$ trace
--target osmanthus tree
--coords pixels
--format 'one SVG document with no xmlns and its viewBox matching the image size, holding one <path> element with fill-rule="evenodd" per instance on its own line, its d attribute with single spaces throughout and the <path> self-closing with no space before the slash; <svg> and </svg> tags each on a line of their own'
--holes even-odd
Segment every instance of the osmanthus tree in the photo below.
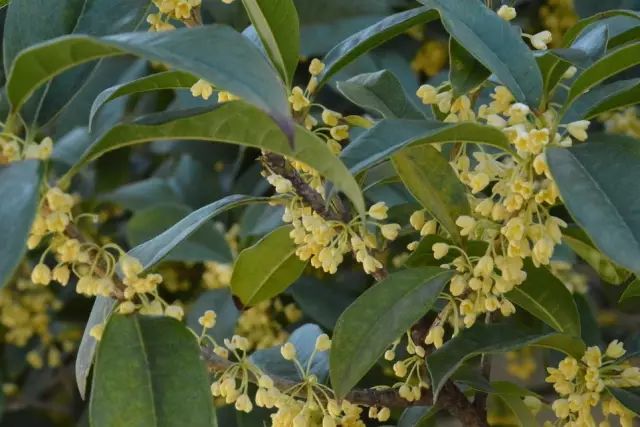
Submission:
<svg viewBox="0 0 640 427">
<path fill-rule="evenodd" d="M 4 6 L 2 128 L 0 139 L 0 272 L 6 412 L 32 407 L 56 413 L 58 379 L 75 359 L 75 380 L 86 407 L 81 423 L 93 426 L 427 426 L 455 417 L 464 425 L 631 426 L 640 410 L 637 325 L 640 261 L 640 128 L 634 105 L 640 101 L 640 13 L 621 9 L 600 11 L 565 28 L 541 31 L 527 4 L 522 9 L 474 0 L 431 0 L 346 4 L 284 0 L 84 0 L 13 0 Z M 394 62 L 411 34 L 426 26 L 448 43 L 449 68 L 419 87 L 407 80 L 408 61 Z M 72 327 L 86 317 L 87 298 L 96 297 L 81 338 Z M 602 331 L 595 319 L 600 309 L 614 327 Z M 50 418 L 60 425 L 75 425 L 68 413 Z M 337 34 L 341 40 L 331 49 L 322 46 Z"/>
</svg>

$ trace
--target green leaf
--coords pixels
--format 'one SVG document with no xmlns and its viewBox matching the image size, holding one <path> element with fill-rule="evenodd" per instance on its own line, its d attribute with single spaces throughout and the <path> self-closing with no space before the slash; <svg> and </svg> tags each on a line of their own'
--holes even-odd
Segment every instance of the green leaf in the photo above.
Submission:
<svg viewBox="0 0 640 427">
<path fill-rule="evenodd" d="M 595 248 L 593 243 L 587 234 L 581 228 L 574 226 L 570 226 L 563 230 L 562 242 L 571 248 L 576 254 L 590 265 L 598 274 L 604 280 L 612 284 L 621 284 L 627 279 L 630 273 L 617 265 Z"/>
<path fill-rule="evenodd" d="M 237 195 L 231 195 L 203 207 L 191 213 L 157 236 L 133 248 L 128 254 L 138 259 L 142 264 L 146 270 L 153 267 L 178 245 L 187 239 L 213 217 L 232 208 L 251 203 L 265 202 L 269 198 L 258 198 L 249 196 Z"/>
<path fill-rule="evenodd" d="M 111 314 L 116 304 L 116 300 L 108 297 L 98 296 L 95 300 L 88 318 L 78 350 L 75 362 L 75 377 L 80 396 L 84 399 L 86 395 L 87 385 L 89 375 L 94 359 L 97 342 L 90 334 L 91 329 L 95 326 L 101 324 L 105 324 L 107 319 Z"/>
<path fill-rule="evenodd" d="M 202 78 L 216 86 L 229 91 L 269 113 L 285 127 L 290 116 L 285 87 L 273 68 L 267 63 L 257 48 L 242 36 L 228 27 L 216 25 L 166 32 L 148 32 L 128 33 L 98 38 L 79 35 L 65 36 L 36 45 L 24 51 L 16 58 L 7 82 L 7 94 L 13 108 L 16 112 L 34 91 L 45 82 L 69 68 L 93 60 L 108 56 L 134 54 L 149 60 L 159 61 Z"/>
<path fill-rule="evenodd" d="M 612 396 L 627 409 L 637 415 L 640 415 L 640 392 L 637 388 L 633 389 L 626 389 L 610 387 L 607 387 L 607 389 Z"/>
<path fill-rule="evenodd" d="M 19 0 L 11 3 L 7 10 L 7 14 L 4 27 L 3 42 L 3 63 L 7 75 L 16 56 L 23 50 L 33 45 L 43 41 L 67 34 L 72 32 L 84 4 L 84 0 L 62 0 L 57 3 L 55 8 L 51 8 L 51 3 L 46 0 Z M 47 13 L 43 13 L 46 9 Z"/>
<path fill-rule="evenodd" d="M 547 324 L 557 331 L 579 337 L 581 333 L 580 317 L 571 293 L 562 282 L 544 267 L 536 268 L 528 262 L 525 268 L 527 277 L 525 281 L 505 295 L 508 299 Z"/>
<path fill-rule="evenodd" d="M 300 277 L 307 263 L 299 259 L 295 253 L 297 248 L 293 240 L 289 237 L 292 227 L 287 225 L 274 230 L 254 245 L 243 250 L 238 256 L 235 262 L 231 279 L 231 287 L 233 294 L 239 298 L 244 305 L 254 305 L 282 293 Z"/>
<path fill-rule="evenodd" d="M 198 79 L 189 73 L 178 71 L 167 71 L 148 76 L 126 83 L 109 88 L 100 93 L 95 99 L 91 108 L 89 119 L 89 128 L 91 128 L 94 117 L 105 103 L 124 96 L 160 90 L 175 89 L 186 89 L 191 87 Z"/>
<path fill-rule="evenodd" d="M 169 317 L 131 316 L 114 315 L 107 324 L 98 348 L 90 405 L 90 421 L 92 427 L 109 427 L 117 425 L 170 427 L 187 425 L 200 426 L 217 426 L 215 412 L 210 393 L 208 374 L 200 355 L 200 350 L 195 338 L 184 325 Z"/>
<path fill-rule="evenodd" d="M 640 145 L 637 140 L 620 135 L 610 136 L 600 135 L 595 138 L 591 138 L 588 144 L 583 144 L 570 148 L 551 148 L 546 151 L 547 160 L 552 174 L 556 182 L 565 205 L 575 220 L 587 233 L 596 246 L 616 263 L 635 272 L 640 272 L 640 217 L 636 214 L 640 209 L 640 196 L 637 192 L 640 179 Z"/>
<path fill-rule="evenodd" d="M 474 0 L 451 1 L 447 0 L 419 0 L 425 5 L 436 9 L 447 32 L 479 62 L 496 76 L 498 80 L 508 88 L 517 100 L 532 106 L 538 106 L 542 100 L 543 92 L 543 81 L 532 51 L 522 39 L 519 29 L 504 20 L 481 2 Z"/>
<path fill-rule="evenodd" d="M 450 62 L 449 77 L 455 97 L 463 95 L 478 87 L 488 79 L 491 73 L 462 46 L 452 37 L 449 44 L 449 58 Z"/>
<path fill-rule="evenodd" d="M 405 270 L 393 273 L 364 292 L 339 318 L 334 331 L 330 361 L 331 382 L 338 398 L 345 396 L 372 367 L 393 341 L 399 337 L 426 313 L 430 310 L 451 276 L 449 272 L 432 266 Z"/>
<path fill-rule="evenodd" d="M 563 38 L 563 45 L 570 45 L 580 35 L 585 33 L 587 28 L 593 25 L 598 25 L 598 21 L 604 20 L 612 17 L 623 16 L 638 19 L 640 20 L 640 13 L 629 10 L 608 10 L 610 11 L 601 12 L 590 17 L 581 20 L 566 32 Z"/>
<path fill-rule="evenodd" d="M 569 92 L 568 98 L 565 102 L 565 110 L 580 96 L 608 78 L 636 65 L 640 64 L 640 42 L 621 46 L 621 47 L 612 51 L 597 61 L 578 76 L 573 83 Z"/>
<path fill-rule="evenodd" d="M 458 217 L 470 214 L 470 208 L 464 185 L 458 178 L 449 163 L 440 152 L 430 145 L 420 145 L 406 148 L 392 156 L 392 161 L 398 175 L 406 187 L 420 203 L 444 228 L 456 242 L 461 243 L 459 229 L 455 222 Z"/>
<path fill-rule="evenodd" d="M 187 239 L 177 245 L 164 258 L 171 261 L 192 262 L 213 261 L 228 263 L 232 262 L 232 255 L 223 234 L 210 222 L 206 222 Z M 126 228 L 127 240 L 132 247 L 152 239 L 192 213 L 191 209 L 183 205 L 163 204 L 165 205 L 152 206 L 136 212 L 127 223 Z"/>
<path fill-rule="evenodd" d="M 512 150 L 503 132 L 494 127 L 468 122 L 463 122 L 451 124 L 428 120 L 386 119 L 379 122 L 373 127 L 362 133 L 343 150 L 341 158 L 354 174 L 362 171 L 388 158 L 406 146 L 431 143 L 473 143 L 491 145 L 508 152 Z"/>
<path fill-rule="evenodd" d="M 578 97 L 564 114 L 561 118 L 563 123 L 568 123 L 582 119 L 590 119 L 608 111 L 636 104 L 640 102 L 640 77 L 635 79 L 623 80 L 610 83 L 599 86 Z"/>
<path fill-rule="evenodd" d="M 435 400 L 446 382 L 464 361 L 476 356 L 487 353 L 497 353 L 509 351 L 531 345 L 554 348 L 578 358 L 582 356 L 585 347 L 581 340 L 553 332 L 548 332 L 536 325 L 532 326 L 513 322 L 488 324 L 478 323 L 471 328 L 461 331 L 457 336 L 446 342 L 443 346 L 427 357 L 427 364 L 430 374 Z"/>
<path fill-rule="evenodd" d="M 355 104 L 367 110 L 373 111 L 385 118 L 390 118 L 423 119 L 423 115 L 419 112 L 409 99 L 400 82 L 392 72 L 385 70 L 370 73 L 360 74 L 345 81 L 338 82 L 337 86 L 340 92 L 348 99 Z"/>
<path fill-rule="evenodd" d="M 634 281 L 629 284 L 621 296 L 619 302 L 623 301 L 630 298 L 636 297 L 640 297 L 640 279 L 635 279 Z"/>
<path fill-rule="evenodd" d="M 596 309 L 587 294 L 576 293 L 573 294 L 573 295 L 576 306 L 580 315 L 581 333 L 582 340 L 584 341 L 587 346 L 602 346 L 603 344 L 602 334 L 596 318 Z"/>
<path fill-rule="evenodd" d="M 539 425 L 534 415 L 524 402 L 522 397 L 528 394 L 523 395 L 521 388 L 508 382 L 501 381 L 491 382 L 491 385 L 498 397 L 503 400 L 516 417 L 521 427 L 535 427 Z"/>
<path fill-rule="evenodd" d="M 393 38 L 403 33 L 410 28 L 416 25 L 424 24 L 437 18 L 437 13 L 429 8 L 425 7 L 419 7 L 389 16 L 374 24 L 352 35 L 341 42 L 328 52 L 324 58 L 325 68 L 323 72 L 319 77 L 319 87 L 324 84 L 339 71 L 347 65 L 368 51 Z"/>
<path fill-rule="evenodd" d="M 404 410 L 398 421 L 398 427 L 426 427 L 430 425 L 430 423 L 439 410 L 437 407 L 421 406 L 414 406 Z"/>
<path fill-rule="evenodd" d="M 15 163 L 5 166 L 0 166 L 0 222 L 0 236 L 2 236 L 2 244 L 0 250 L 0 288 L 4 286 L 11 278 L 26 251 L 26 242 L 39 205 L 40 187 L 42 176 L 42 170 L 38 161 L 29 160 Z"/>
<path fill-rule="evenodd" d="M 312 133 L 299 126 L 295 129 L 295 143 L 293 149 L 286 136 L 267 115 L 258 109 L 241 101 L 234 101 L 221 104 L 207 112 L 177 118 L 163 114 L 146 118 L 131 124 L 122 124 L 113 128 L 96 141 L 85 153 L 82 158 L 61 180 L 64 184 L 84 165 L 108 152 L 125 146 L 158 140 L 195 140 L 243 145 L 271 151 L 306 163 L 332 182 L 351 199 L 358 211 L 364 212 L 364 201 L 359 185 L 342 162 L 334 156 L 324 142 Z"/>
<path fill-rule="evenodd" d="M 299 25 L 297 12 L 293 0 L 243 0 L 243 4 L 251 21 L 257 32 L 269 57 L 285 83 L 290 86 L 293 80 L 299 57 L 300 43 Z"/>
<path fill-rule="evenodd" d="M 309 373 L 315 374 L 320 382 L 324 382 L 328 376 L 329 370 L 329 352 L 315 352 L 315 345 L 317 337 L 324 333 L 319 326 L 313 324 L 306 324 L 297 328 L 289 337 L 287 341 L 295 345 L 298 360 L 304 368 L 309 364 Z M 270 348 L 255 351 L 250 357 L 251 362 L 270 375 L 286 378 L 295 382 L 303 381 L 301 374 L 294 363 L 283 358 L 280 351 L 281 346 L 275 346 Z"/>
</svg>

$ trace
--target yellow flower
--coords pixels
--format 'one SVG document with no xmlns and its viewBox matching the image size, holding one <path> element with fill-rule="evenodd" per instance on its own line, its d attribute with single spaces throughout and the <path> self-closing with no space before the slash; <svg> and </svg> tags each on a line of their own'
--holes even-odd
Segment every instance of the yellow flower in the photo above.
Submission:
<svg viewBox="0 0 640 427">
<path fill-rule="evenodd" d="M 44 285 L 48 285 L 51 281 L 51 271 L 48 266 L 42 263 L 38 263 L 33 269 L 31 275 L 31 281 L 35 284 Z"/>
<path fill-rule="evenodd" d="M 338 125 L 338 121 L 342 116 L 341 114 L 334 111 L 328 109 L 324 109 L 321 116 L 323 121 L 326 125 L 331 126 L 333 127 Z"/>
<path fill-rule="evenodd" d="M 534 48 L 538 50 L 546 50 L 548 44 L 552 43 L 552 34 L 549 30 L 545 30 L 535 34 L 530 37 L 531 43 Z"/>
<path fill-rule="evenodd" d="M 70 278 L 70 270 L 68 266 L 62 264 L 55 267 L 52 275 L 53 279 L 62 285 L 66 286 Z"/>
<path fill-rule="evenodd" d="M 432 245 L 432 247 L 433 255 L 435 259 L 440 259 L 447 255 L 447 254 L 449 250 L 449 245 L 445 243 L 441 242 L 439 242 Z"/>
<path fill-rule="evenodd" d="M 349 129 L 348 125 L 338 125 L 340 126 L 335 126 L 330 129 L 330 134 L 332 138 L 338 141 L 341 141 L 349 138 Z"/>
<path fill-rule="evenodd" d="M 315 347 L 316 351 L 323 352 L 328 351 L 331 347 L 331 341 L 327 334 L 322 334 L 316 338 Z"/>
<path fill-rule="evenodd" d="M 567 127 L 568 132 L 575 138 L 580 141 L 585 141 L 588 137 L 586 130 L 587 130 L 591 122 L 587 120 L 580 120 L 568 124 Z"/>
<path fill-rule="evenodd" d="M 385 202 L 377 202 L 369 208 L 368 213 L 371 217 L 377 220 L 383 220 L 387 218 L 388 207 L 387 206 Z"/>
<path fill-rule="evenodd" d="M 216 322 L 217 315 L 216 314 L 213 310 L 207 310 L 198 320 L 199 324 L 203 326 L 204 328 L 209 329 L 213 328 L 215 326 Z"/>
<path fill-rule="evenodd" d="M 325 67 L 325 64 L 316 58 L 313 58 L 309 66 L 309 73 L 313 76 L 317 76 L 322 73 Z"/>
<path fill-rule="evenodd" d="M 396 239 L 398 235 L 401 228 L 402 227 L 398 224 L 386 224 L 381 226 L 381 232 L 385 239 L 390 240 L 392 241 Z"/>
<path fill-rule="evenodd" d="M 296 86 L 292 90 L 291 94 L 288 99 L 291 104 L 294 111 L 300 111 L 309 106 L 310 102 L 305 96 L 303 91 L 300 87 Z"/>
<path fill-rule="evenodd" d="M 421 99 L 422 103 L 428 105 L 435 104 L 439 101 L 437 99 L 438 91 L 435 87 L 427 84 L 423 84 L 425 85 L 420 86 L 416 92 L 416 95 Z"/>
<path fill-rule="evenodd" d="M 461 229 L 460 233 L 462 236 L 466 236 L 470 234 L 474 229 L 476 224 L 476 220 L 470 216 L 463 215 L 457 218 L 456 223 Z"/>
<path fill-rule="evenodd" d="M 618 340 L 615 340 L 610 343 L 609 344 L 606 350 L 605 355 L 610 358 L 612 359 L 616 359 L 621 357 L 627 352 L 624 348 L 624 344 Z"/>
<path fill-rule="evenodd" d="M 506 5 L 502 5 L 498 10 L 497 13 L 501 18 L 507 21 L 510 21 L 514 19 L 517 15 L 516 9 L 512 7 L 510 7 Z"/>
<path fill-rule="evenodd" d="M 184 313 L 183 308 L 177 305 L 170 305 L 165 308 L 165 313 L 164 311 L 165 316 L 171 317 L 179 321 L 181 321 L 184 316 Z"/>
<path fill-rule="evenodd" d="M 437 227 L 437 221 L 435 220 L 430 220 L 426 222 L 425 222 L 421 229 L 420 230 L 420 235 L 423 236 L 431 235 L 436 233 Z"/>
<path fill-rule="evenodd" d="M 412 226 L 415 230 L 421 230 L 425 223 L 425 214 L 424 210 L 420 210 L 413 212 L 409 219 L 409 221 Z"/>
<path fill-rule="evenodd" d="M 601 357 L 601 351 L 597 346 L 593 346 L 588 348 L 583 356 L 582 361 L 592 368 L 599 368 L 602 362 Z"/>
<path fill-rule="evenodd" d="M 193 85 L 190 90 L 193 97 L 201 97 L 205 100 L 208 100 L 213 93 L 213 86 L 209 83 L 204 80 L 200 79 Z"/>
<path fill-rule="evenodd" d="M 296 357 L 296 350 L 295 346 L 291 343 L 287 341 L 280 349 L 281 354 L 284 359 L 290 361 L 294 360 Z"/>
<path fill-rule="evenodd" d="M 90 336 L 94 338 L 96 341 L 100 341 L 102 337 L 104 330 L 104 324 L 101 323 L 94 326 L 90 329 Z"/>
<path fill-rule="evenodd" d="M 438 325 L 431 328 L 428 333 L 424 340 L 425 344 L 430 345 L 428 344 L 433 344 L 435 348 L 439 348 L 443 346 L 444 328 Z"/>
<path fill-rule="evenodd" d="M 489 176 L 482 172 L 478 173 L 472 174 L 469 175 L 470 179 L 470 185 L 471 189 L 474 194 L 479 192 L 486 188 L 490 181 Z"/>
</svg>

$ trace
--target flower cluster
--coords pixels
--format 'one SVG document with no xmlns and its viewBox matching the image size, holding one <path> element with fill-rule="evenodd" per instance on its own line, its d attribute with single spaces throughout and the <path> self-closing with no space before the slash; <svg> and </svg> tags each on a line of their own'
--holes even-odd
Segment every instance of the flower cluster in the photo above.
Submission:
<svg viewBox="0 0 640 427">
<path fill-rule="evenodd" d="M 543 25 L 552 35 L 554 40 L 561 40 L 565 32 L 570 28 L 577 23 L 578 19 L 574 6 L 574 0 L 547 0 L 546 4 L 542 5 L 539 10 L 539 15 Z"/>
<path fill-rule="evenodd" d="M 457 330 L 459 317 L 467 328 L 473 325 L 479 315 L 499 311 L 506 317 L 515 311 L 514 305 L 503 296 L 525 280 L 524 261 L 529 258 L 535 266 L 549 265 L 556 246 L 561 242 L 562 230 L 567 224 L 561 219 L 550 214 L 550 208 L 558 202 L 559 192 L 547 166 L 544 153 L 547 146 L 570 146 L 574 140 L 583 141 L 587 139 L 588 121 L 583 120 L 560 126 L 553 108 L 544 113 L 533 113 L 528 106 L 517 102 L 506 87 L 497 86 L 491 95 L 492 102 L 474 108 L 470 97 L 465 95 L 455 98 L 446 81 L 439 88 L 423 84 L 416 93 L 424 104 L 432 105 L 445 115 L 445 122 L 469 121 L 483 123 L 501 130 L 510 144 L 510 150 L 498 151 L 462 145 L 453 155 L 451 165 L 459 179 L 469 189 L 467 194 L 473 214 L 461 216 L 456 220 L 460 235 L 470 240 L 485 242 L 484 250 L 479 253 L 443 242 L 433 244 L 434 259 L 451 258 L 443 267 L 455 269 L 457 273 L 451 280 L 449 291 L 456 301 L 449 319 Z M 446 235 L 435 220 L 427 220 L 422 210 L 411 215 L 410 224 L 424 236 L 435 234 Z M 415 241 L 408 248 L 413 249 L 418 245 Z"/>
<path fill-rule="evenodd" d="M 111 243 L 103 245 L 82 241 L 74 235 L 77 222 L 83 215 L 74 216 L 72 211 L 75 203 L 74 197 L 57 187 L 48 189 L 42 201 L 28 240 L 28 249 L 34 249 L 46 240 L 46 247 L 31 273 L 31 279 L 34 284 L 48 286 L 53 280 L 64 286 L 68 284 L 73 273 L 77 280 L 75 291 L 84 296 L 117 296 L 122 302 L 117 309 L 124 315 L 138 311 L 142 314 L 170 316 L 180 320 L 184 315 L 181 306 L 167 304 L 158 294 L 157 287 L 163 280 L 161 275 L 144 273 L 144 268 L 138 260 L 126 254 L 118 245 Z M 45 261 L 48 253 L 53 253 L 56 260 L 55 266 L 52 270 Z M 100 339 L 102 325 L 98 325 L 93 332 L 95 338 Z M 121 281 L 115 277 L 118 271 L 122 277 Z"/>
<path fill-rule="evenodd" d="M 405 348 L 407 353 L 407 357 L 401 360 L 396 361 L 393 365 L 393 372 L 395 376 L 403 380 L 392 385 L 392 387 L 398 390 L 399 395 L 404 399 L 410 402 L 418 400 L 422 397 L 422 390 L 430 387 L 428 380 L 428 375 L 425 362 L 426 352 L 425 346 L 414 342 L 410 330 L 406 334 L 407 343 Z M 426 338 L 424 344 L 433 344 L 438 347 L 442 344 L 442 337 L 437 337 L 437 329 L 430 330 L 430 335 Z M 397 346 L 401 343 L 399 338 L 392 345 L 384 354 L 385 361 L 393 361 L 396 357 Z"/>
<path fill-rule="evenodd" d="M 552 405 L 553 410 L 564 426 L 571 427 L 595 425 L 592 411 L 600 402 L 605 416 L 614 415 L 620 416 L 620 421 L 623 426 L 631 426 L 633 414 L 625 409 L 616 401 L 608 396 L 607 387 L 624 388 L 640 386 L 640 369 L 632 366 L 622 358 L 626 352 L 622 343 L 616 340 L 609 344 L 603 355 L 597 346 L 589 347 L 580 360 L 569 356 L 560 362 L 557 368 L 546 368 L 549 374 L 545 381 L 552 384 L 554 389 L 560 396 Z"/>
<path fill-rule="evenodd" d="M 171 22 L 172 20 L 181 21 L 188 21 L 193 19 L 193 13 L 194 9 L 199 8 L 201 4 L 201 0 L 153 0 L 154 5 L 158 8 L 158 13 L 148 15 L 147 22 L 151 25 L 150 30 L 153 31 L 169 31 L 176 28 Z"/>
<path fill-rule="evenodd" d="M 638 111 L 636 107 L 630 107 L 620 111 L 604 114 L 599 117 L 599 120 L 603 121 L 605 128 L 608 133 L 623 134 L 635 138 L 640 138 L 640 118 L 638 115 Z"/>
<path fill-rule="evenodd" d="M 423 74 L 428 77 L 432 77 L 438 74 L 447 64 L 449 56 L 448 45 L 446 42 L 439 40 L 427 40 L 422 44 L 411 63 L 411 67 L 414 72 Z"/>
<path fill-rule="evenodd" d="M 302 312 L 294 303 L 284 304 L 280 298 L 264 301 L 243 311 L 238 319 L 236 330 L 236 334 L 246 337 L 249 341 L 249 349 L 262 349 L 281 344 L 287 339 L 289 335 L 284 326 L 290 324 L 297 322 L 302 318 Z"/>
<path fill-rule="evenodd" d="M 53 151 L 53 140 L 49 137 L 45 137 L 38 143 L 31 141 L 24 140 L 16 135 L 6 132 L 0 132 L 0 165 L 7 164 L 17 161 L 30 159 L 43 160 L 49 159 Z"/>
</svg>

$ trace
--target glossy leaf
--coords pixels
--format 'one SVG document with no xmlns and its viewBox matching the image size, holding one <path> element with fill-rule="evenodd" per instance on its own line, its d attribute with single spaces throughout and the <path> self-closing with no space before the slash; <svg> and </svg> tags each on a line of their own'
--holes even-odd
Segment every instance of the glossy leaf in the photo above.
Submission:
<svg viewBox="0 0 640 427">
<path fill-rule="evenodd" d="M 160 90 L 175 89 L 186 89 L 191 87 L 198 79 L 189 73 L 178 71 L 167 71 L 143 77 L 134 81 L 109 88 L 100 93 L 95 99 L 91 108 L 89 123 L 90 129 L 94 117 L 103 105 L 113 100 L 124 96 Z"/>
<path fill-rule="evenodd" d="M 331 382 L 338 397 L 342 397 L 357 384 L 360 379 L 367 373 L 393 341 L 399 337 L 427 312 L 433 305 L 451 276 L 451 273 L 435 267 L 424 267 L 405 270 L 393 273 L 364 292 L 339 318 L 334 331 L 330 361 Z"/>
<path fill-rule="evenodd" d="M 449 45 L 449 59 L 450 63 L 449 74 L 449 79 L 455 96 L 460 96 L 466 94 L 480 85 L 489 78 L 491 73 L 462 46 L 456 40 L 451 37 Z"/>
<path fill-rule="evenodd" d="M 116 300 L 108 297 L 98 296 L 95 300 L 88 318 L 78 350 L 75 362 L 75 374 L 76 382 L 80 395 L 83 399 L 86 397 L 87 385 L 90 372 L 94 360 L 97 342 L 90 334 L 91 329 L 96 325 L 105 324 L 112 312 L 116 304 Z"/>
<path fill-rule="evenodd" d="M 430 145 L 420 145 L 406 148 L 392 156 L 392 161 L 398 175 L 406 187 L 420 203 L 444 228 L 456 240 L 460 243 L 459 227 L 455 224 L 457 217 L 470 214 L 470 208 L 465 187 L 458 178 L 449 163 L 440 152 Z"/>
<path fill-rule="evenodd" d="M 187 239 L 213 217 L 232 208 L 251 203 L 263 202 L 267 199 L 240 195 L 231 195 L 203 207 L 191 213 L 157 236 L 133 248 L 128 254 L 138 259 L 142 264 L 146 270 L 153 267 L 178 245 Z"/>
<path fill-rule="evenodd" d="M 293 0 L 243 0 L 243 4 L 252 23 L 269 57 L 285 83 L 290 86 L 293 80 L 299 57 L 300 44 L 299 23 L 296 9 Z"/>
<path fill-rule="evenodd" d="M 627 279 L 629 273 L 617 265 L 595 248 L 593 243 L 584 231 L 575 226 L 570 226 L 563 231 L 562 242 L 568 246 L 594 269 L 602 279 L 612 284 L 621 284 Z"/>
<path fill-rule="evenodd" d="M 436 407 L 420 406 L 414 406 L 404 410 L 398 421 L 398 427 L 427 427 L 437 413 L 440 409 Z"/>
<path fill-rule="evenodd" d="M 390 118 L 423 119 L 422 115 L 416 108 L 409 99 L 400 82 L 392 72 L 386 70 L 382 70 L 377 72 L 361 74 L 353 77 L 345 81 L 338 82 L 337 86 L 341 93 L 348 99 L 355 104 L 367 110 L 373 111 L 385 118 Z"/>
<path fill-rule="evenodd" d="M 170 115 L 150 116 L 135 123 L 116 126 L 99 138 L 85 153 L 80 161 L 61 179 L 65 182 L 87 163 L 110 151 L 130 145 L 159 140 L 194 140 L 229 143 L 269 150 L 303 162 L 314 168 L 348 196 L 360 212 L 364 212 L 364 201 L 358 184 L 342 162 L 334 156 L 321 139 L 301 127 L 295 129 L 295 143 L 292 149 L 286 136 L 268 116 L 257 108 L 240 101 L 222 103 L 212 110 L 199 114 L 192 113 L 186 117 L 177 117 Z"/>
<path fill-rule="evenodd" d="M 585 93 L 608 78 L 636 65 L 640 64 L 640 42 L 625 45 L 609 53 L 597 61 L 578 76 L 572 85 L 567 99 L 565 102 L 565 109 L 579 96 Z"/>
<path fill-rule="evenodd" d="M 635 297 L 640 297 L 640 279 L 636 279 L 628 285 L 623 293 L 620 298 L 620 301 L 624 301 L 624 300 Z"/>
<path fill-rule="evenodd" d="M 530 326 L 510 322 L 506 323 L 483 324 L 479 323 L 470 328 L 461 331 L 457 336 L 446 342 L 443 346 L 427 357 L 427 363 L 431 378 L 431 382 L 436 398 L 446 382 L 463 362 L 480 354 L 505 352 L 531 345 L 554 348 L 579 358 L 584 351 L 585 347 L 581 340 L 553 332 L 549 332 L 537 326 Z"/>
<path fill-rule="evenodd" d="M 299 259 L 295 252 L 297 247 L 289 235 L 292 230 L 292 226 L 283 226 L 271 232 L 254 245 L 243 250 L 238 256 L 235 262 L 231 279 L 231 287 L 233 294 L 239 298 L 244 305 L 254 305 L 282 293 L 299 278 L 307 263 Z"/>
<path fill-rule="evenodd" d="M 635 193 L 638 188 L 637 183 L 640 179 L 640 144 L 631 137 L 617 136 L 600 136 L 590 139 L 589 143 L 569 148 L 552 148 L 546 151 L 547 160 L 552 174 L 557 184 L 566 206 L 576 221 L 587 233 L 597 247 L 615 262 L 635 272 L 640 272 L 640 217 L 636 214 L 640 208 L 640 197 Z"/>
<path fill-rule="evenodd" d="M 340 70 L 368 51 L 393 38 L 403 33 L 413 26 L 426 23 L 437 18 L 437 13 L 429 8 L 425 7 L 419 7 L 402 12 L 389 16 L 374 24 L 352 35 L 341 42 L 328 52 L 323 61 L 326 66 L 324 71 L 319 77 L 319 85 L 323 85 Z"/>
<path fill-rule="evenodd" d="M 320 382 L 324 382 L 328 376 L 329 370 L 329 352 L 318 352 L 314 351 L 317 337 L 324 333 L 322 329 L 314 324 L 305 324 L 295 329 L 286 342 L 292 343 L 295 347 L 298 360 L 305 369 L 309 366 L 309 373 L 315 374 Z M 281 345 L 256 351 L 250 356 L 250 360 L 260 368 L 270 375 L 287 379 L 298 382 L 303 380 L 301 373 L 293 362 L 285 360 L 282 356 L 280 351 Z"/>
<path fill-rule="evenodd" d="M 469 122 L 451 124 L 428 120 L 417 120 L 387 119 L 379 122 L 372 128 L 362 133 L 343 150 L 341 158 L 354 174 L 362 171 L 388 158 L 406 146 L 431 143 L 474 143 L 491 145 L 506 151 L 511 151 L 509 144 L 504 134 L 497 128 Z"/>
<path fill-rule="evenodd" d="M 579 337 L 581 333 L 580 317 L 572 295 L 562 282 L 544 267 L 536 268 L 529 263 L 526 267 L 527 278 L 524 283 L 515 287 L 512 291 L 506 294 L 507 298 L 514 303 L 550 326 L 557 331 Z"/>
<path fill-rule="evenodd" d="M 436 9 L 447 32 L 477 60 L 495 75 L 499 81 L 508 88 L 516 99 L 529 105 L 536 106 L 540 103 L 543 93 L 543 84 L 540 72 L 531 49 L 523 41 L 519 30 L 503 19 L 481 2 L 470 0 L 451 1 L 447 0 L 419 0 L 425 5 Z"/>
<path fill-rule="evenodd" d="M 191 73 L 208 81 L 216 86 L 229 91 L 269 113 L 284 126 L 289 116 L 289 107 L 284 86 L 273 69 L 251 43 L 236 32 L 225 26 L 212 25 L 197 28 L 164 32 L 148 32 L 128 33 L 98 38 L 79 35 L 66 36 L 36 45 L 24 51 L 16 58 L 7 82 L 7 94 L 14 110 L 18 109 L 35 90 L 45 82 L 69 68 L 86 62 L 108 56 L 127 54 L 135 54 L 150 60 L 159 61 Z M 200 52 L 208 52 L 204 56 Z"/>
<path fill-rule="evenodd" d="M 0 222 L 0 236 L 2 236 L 2 244 L 0 248 L 0 287 L 4 286 L 11 278 L 26 250 L 26 242 L 39 205 L 40 188 L 42 171 L 39 162 L 32 160 L 13 163 L 6 166 L 0 166 Z"/>
<path fill-rule="evenodd" d="M 186 262 L 216 261 L 230 264 L 233 258 L 224 236 L 210 221 L 203 224 L 187 239 L 173 248 L 166 256 L 166 260 Z M 165 205 L 152 206 L 136 212 L 127 223 L 126 228 L 127 240 L 131 246 L 136 246 L 154 238 L 192 213 L 191 209 L 182 205 L 177 205 L 163 204 Z"/>
<path fill-rule="evenodd" d="M 114 315 L 108 322 L 98 347 L 90 406 L 90 422 L 93 427 L 108 427 L 116 425 L 130 425 L 168 427 L 189 425 L 216 426 L 215 413 L 211 398 L 207 371 L 201 358 L 198 344 L 186 327 L 174 319 L 166 317 L 134 316 Z"/>
<path fill-rule="evenodd" d="M 634 78 L 636 79 L 622 80 L 602 85 L 594 88 L 576 99 L 568 110 L 564 114 L 561 119 L 563 123 L 568 123 L 582 119 L 590 119 L 608 111 L 639 103 L 640 101 L 640 78 Z"/>
</svg>

